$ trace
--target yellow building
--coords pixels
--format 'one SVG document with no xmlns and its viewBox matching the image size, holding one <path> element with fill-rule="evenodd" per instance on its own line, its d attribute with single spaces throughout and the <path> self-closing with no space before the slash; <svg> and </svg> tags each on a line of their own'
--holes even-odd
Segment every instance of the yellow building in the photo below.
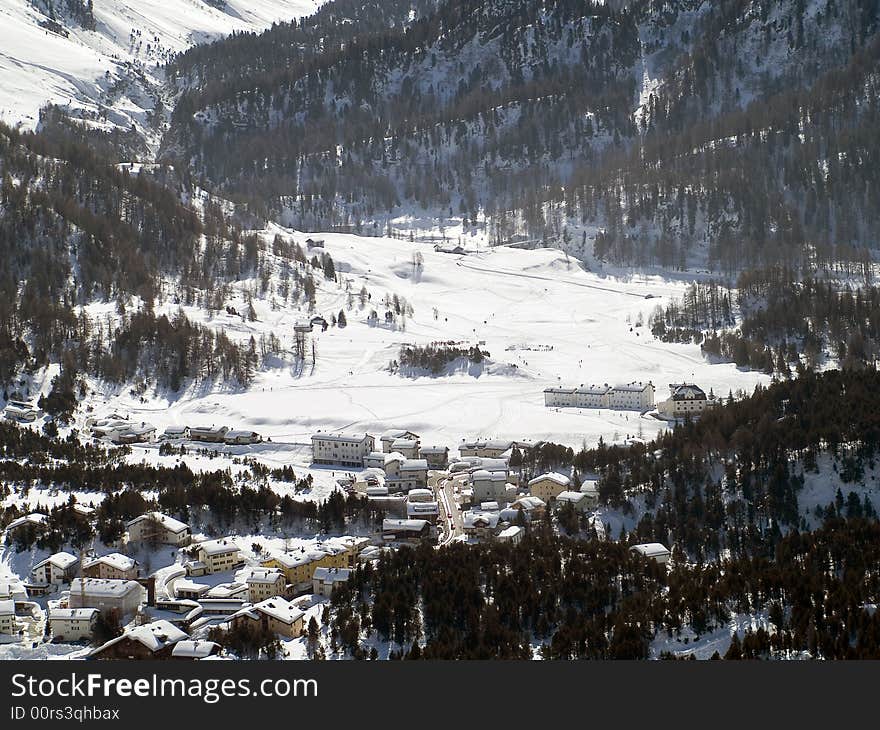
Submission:
<svg viewBox="0 0 880 730">
<path fill-rule="evenodd" d="M 543 474 L 529 481 L 528 485 L 530 494 L 541 499 L 546 503 L 556 500 L 559 494 L 569 489 L 570 483 L 570 479 L 566 476 L 553 472 Z"/>
</svg>

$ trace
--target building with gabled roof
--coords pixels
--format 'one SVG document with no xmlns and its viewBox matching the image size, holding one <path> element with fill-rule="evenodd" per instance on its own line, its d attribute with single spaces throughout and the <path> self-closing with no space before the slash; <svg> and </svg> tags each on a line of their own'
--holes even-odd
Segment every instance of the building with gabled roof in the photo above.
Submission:
<svg viewBox="0 0 880 730">
<path fill-rule="evenodd" d="M 136 543 L 143 542 L 180 547 L 189 544 L 191 537 L 190 526 L 180 521 L 156 511 L 151 511 L 137 517 L 126 524 L 129 542 Z"/>
<path fill-rule="evenodd" d="M 132 558 L 117 552 L 102 556 L 94 557 L 84 561 L 82 567 L 82 576 L 89 578 L 95 578 L 121 580 L 133 580 L 139 576 L 139 563 Z"/>
<path fill-rule="evenodd" d="M 337 465 L 355 468 L 362 468 L 364 464 L 364 457 L 375 451 L 375 438 L 367 433 L 348 434 L 342 433 L 328 433 L 318 432 L 311 437 L 313 462 L 317 464 Z"/>
<path fill-rule="evenodd" d="M 233 615 L 230 620 L 231 625 L 235 627 L 243 624 L 253 626 L 258 626 L 265 630 L 290 638 L 296 638 L 302 634 L 304 612 L 282 597 L 276 596 L 244 608 Z"/>
<path fill-rule="evenodd" d="M 93 636 L 99 613 L 98 608 L 51 608 L 48 612 L 48 627 L 53 640 L 59 642 L 72 642 L 88 640 Z"/>
<path fill-rule="evenodd" d="M 94 650 L 88 655 L 90 659 L 162 659 L 170 657 L 175 644 L 189 637 L 186 633 L 166 620 L 160 620 L 128 629 L 120 636 L 112 639 Z"/>
<path fill-rule="evenodd" d="M 68 582 L 75 576 L 79 566 L 79 558 L 69 552 L 58 552 L 37 563 L 32 569 L 29 578 L 31 587 L 43 586 L 48 589 Z"/>
<path fill-rule="evenodd" d="M 570 487 L 571 481 L 568 476 L 555 472 L 549 472 L 540 475 L 532 479 L 528 483 L 528 488 L 531 495 L 535 496 L 548 503 L 556 499 L 557 495 Z"/>
</svg>

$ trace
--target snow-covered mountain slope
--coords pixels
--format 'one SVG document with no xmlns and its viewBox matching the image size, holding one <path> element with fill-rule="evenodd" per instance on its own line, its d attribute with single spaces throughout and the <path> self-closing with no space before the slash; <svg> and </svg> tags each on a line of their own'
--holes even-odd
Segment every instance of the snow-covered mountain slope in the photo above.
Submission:
<svg viewBox="0 0 880 730">
<path fill-rule="evenodd" d="M 201 0 L 101 0 L 94 2 L 94 30 L 88 30 L 58 7 L 63 3 L 33 2 L 26 0 L 0 0 L 0 121 L 34 128 L 39 120 L 39 109 L 47 103 L 70 107 L 71 111 L 122 126 L 141 125 L 153 103 L 150 92 L 162 77 L 157 65 L 165 62 L 175 52 L 237 32 L 254 31 L 313 12 L 321 4 L 320 0 L 232 0 L 209 3 Z"/>
</svg>

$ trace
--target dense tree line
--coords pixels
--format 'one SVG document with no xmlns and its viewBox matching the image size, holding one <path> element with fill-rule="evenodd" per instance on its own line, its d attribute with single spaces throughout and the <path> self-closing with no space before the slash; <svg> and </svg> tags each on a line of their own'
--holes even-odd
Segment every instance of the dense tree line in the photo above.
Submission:
<svg viewBox="0 0 880 730">
<path fill-rule="evenodd" d="M 531 659 L 534 646 L 545 659 L 644 659 L 650 655 L 652 640 L 681 637 L 686 629 L 697 641 L 701 635 L 728 626 L 734 615 L 767 612 L 766 626 L 734 638 L 725 652 L 727 659 L 788 658 L 801 655 L 827 659 L 880 658 L 880 614 L 871 609 L 880 596 L 876 566 L 880 556 L 880 525 L 875 521 L 833 519 L 812 533 L 793 532 L 781 539 L 770 555 L 737 557 L 709 563 L 677 562 L 669 569 L 630 553 L 625 543 L 569 540 L 538 529 L 519 544 L 451 545 L 436 549 L 425 546 L 384 555 L 376 564 L 359 567 L 350 581 L 334 589 L 330 650 L 362 658 L 368 654 L 363 640 L 374 635 L 401 645 L 393 656 L 410 659 Z"/>
<path fill-rule="evenodd" d="M 471 364 L 480 365 L 491 355 L 476 345 L 465 348 L 449 344 L 432 344 L 423 346 L 415 345 L 405 345 L 401 346 L 397 360 L 391 362 L 390 367 L 392 371 L 400 371 L 406 374 L 417 373 L 421 371 L 426 371 L 435 376 L 442 374 L 449 365 L 459 360 L 464 360 Z"/>
</svg>

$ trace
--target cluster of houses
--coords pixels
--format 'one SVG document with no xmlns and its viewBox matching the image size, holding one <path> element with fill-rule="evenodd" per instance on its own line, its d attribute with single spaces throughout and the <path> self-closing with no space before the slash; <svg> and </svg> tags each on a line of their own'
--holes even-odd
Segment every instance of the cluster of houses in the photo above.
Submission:
<svg viewBox="0 0 880 730">
<path fill-rule="evenodd" d="M 655 388 L 650 381 L 646 383 L 636 382 L 616 386 L 602 385 L 581 385 L 577 387 L 549 387 L 544 390 L 545 407 L 569 407 L 620 410 L 637 410 L 643 413 L 655 407 Z M 670 383 L 670 396 L 656 406 L 659 415 L 668 419 L 675 419 L 699 415 L 707 408 L 714 406 L 717 402 L 713 393 L 706 394 L 700 387 L 692 383 Z"/>
<path fill-rule="evenodd" d="M 230 429 L 226 426 L 192 426 L 174 425 L 168 426 L 162 434 L 158 434 L 155 426 L 146 422 L 136 423 L 131 421 L 125 416 L 114 414 L 104 418 L 90 419 L 88 423 L 90 432 L 94 438 L 105 438 L 116 444 L 150 443 L 158 440 L 167 442 L 184 441 L 233 445 L 248 445 L 260 443 L 262 439 L 261 435 L 255 431 Z"/>
</svg>

